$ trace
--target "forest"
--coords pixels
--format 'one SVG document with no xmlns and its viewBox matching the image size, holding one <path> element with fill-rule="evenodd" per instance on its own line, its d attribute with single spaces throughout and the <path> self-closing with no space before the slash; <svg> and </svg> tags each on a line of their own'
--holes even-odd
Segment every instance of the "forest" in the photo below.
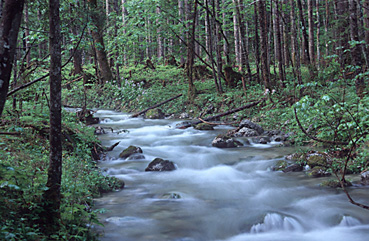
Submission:
<svg viewBox="0 0 369 241">
<path fill-rule="evenodd" d="M 166 117 L 180 118 L 181 114 L 195 120 L 234 110 L 252 103 L 256 104 L 222 117 L 220 121 L 232 124 L 246 117 L 268 128 L 275 128 L 292 133 L 291 145 L 318 148 L 332 156 L 333 160 L 327 170 L 335 176 L 340 190 L 347 194 L 348 202 L 367 210 L 369 203 L 356 202 L 349 194 L 346 175 L 354 173 L 359 175 L 368 171 L 369 159 L 369 62 L 369 0 L 98 0 L 0 0 L 0 240 L 98 240 L 98 235 L 89 227 L 101 224 L 97 215 L 104 210 L 93 209 L 94 199 L 107 192 L 122 189 L 125 183 L 121 180 L 102 174 L 97 165 L 101 154 L 107 151 L 97 137 L 93 114 L 95 109 L 106 109 L 132 113 L 136 113 L 175 97 L 163 105 Z M 79 108 L 77 115 L 67 108 Z"/>
</svg>

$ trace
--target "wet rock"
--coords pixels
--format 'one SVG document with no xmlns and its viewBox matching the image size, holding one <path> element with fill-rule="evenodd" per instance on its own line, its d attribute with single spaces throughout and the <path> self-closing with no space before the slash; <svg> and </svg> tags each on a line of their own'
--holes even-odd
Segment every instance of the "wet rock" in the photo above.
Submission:
<svg viewBox="0 0 369 241">
<path fill-rule="evenodd" d="M 281 171 L 285 169 L 286 169 L 286 167 L 290 164 L 287 161 L 283 160 L 279 160 L 272 169 L 274 171 Z"/>
<path fill-rule="evenodd" d="M 276 135 L 280 135 L 284 134 L 282 131 L 278 130 L 268 130 L 270 131 L 266 131 L 265 130 L 264 135 L 271 137 Z"/>
<path fill-rule="evenodd" d="M 192 123 L 188 121 L 184 121 L 179 123 L 178 122 L 175 126 L 177 127 L 175 128 L 179 128 L 187 126 L 191 126 L 192 124 Z"/>
<path fill-rule="evenodd" d="M 148 166 L 145 170 L 146 171 L 171 171 L 177 169 L 172 161 L 164 160 L 160 158 L 155 158 Z"/>
<path fill-rule="evenodd" d="M 303 166 L 300 165 L 295 163 L 295 164 L 288 165 L 285 169 L 281 170 L 285 173 L 292 172 L 299 172 L 303 170 Z"/>
<path fill-rule="evenodd" d="M 242 146 L 244 145 L 239 141 L 232 138 L 228 136 L 220 135 L 218 135 L 212 142 L 212 146 L 220 148 L 232 148 Z"/>
<path fill-rule="evenodd" d="M 303 159 L 304 158 L 304 154 L 300 153 L 294 153 L 292 154 L 288 155 L 284 158 L 287 160 L 294 161 L 299 161 Z"/>
<path fill-rule="evenodd" d="M 241 128 L 245 127 L 251 129 L 252 129 L 258 132 L 259 136 L 260 135 L 264 133 L 264 129 L 259 125 L 255 123 L 251 122 L 251 121 L 246 119 L 246 120 L 241 121 L 240 126 L 239 124 L 239 128 Z"/>
<path fill-rule="evenodd" d="M 326 177 L 331 175 L 332 174 L 328 172 L 325 167 L 317 166 L 313 167 L 311 170 L 310 169 L 307 173 L 308 176 L 313 177 Z"/>
<path fill-rule="evenodd" d="M 214 130 L 214 127 L 212 125 L 204 123 L 199 123 L 201 124 L 196 125 L 194 128 L 198 130 Z"/>
<path fill-rule="evenodd" d="M 361 184 L 364 185 L 369 185 L 369 171 L 365 171 L 367 172 L 363 172 L 361 175 Z"/>
<path fill-rule="evenodd" d="M 161 109 L 151 109 L 147 111 L 145 116 L 147 117 L 145 118 L 152 119 L 162 119 L 166 116 L 165 115 Z"/>
<path fill-rule="evenodd" d="M 330 158 L 329 157 L 326 153 L 318 152 L 314 152 L 306 155 L 306 163 L 312 168 L 314 168 L 316 166 L 325 167 L 329 167 L 331 162 Z"/>
<path fill-rule="evenodd" d="M 242 128 L 237 132 L 233 134 L 233 136 L 238 137 L 248 137 L 257 136 L 258 134 L 258 132 L 256 130 L 245 127 Z"/>
<path fill-rule="evenodd" d="M 141 148 L 139 147 L 134 146 L 130 146 L 124 150 L 120 153 L 119 157 L 123 159 L 126 159 L 131 156 L 135 154 L 138 154 L 143 153 Z"/>
<path fill-rule="evenodd" d="M 165 193 L 167 194 L 163 194 L 161 197 L 161 198 L 166 199 L 180 199 L 182 198 L 180 194 L 174 193 Z"/>
<path fill-rule="evenodd" d="M 258 142 L 260 144 L 266 144 L 271 141 L 270 140 L 270 139 L 266 137 L 261 137 Z"/>
</svg>

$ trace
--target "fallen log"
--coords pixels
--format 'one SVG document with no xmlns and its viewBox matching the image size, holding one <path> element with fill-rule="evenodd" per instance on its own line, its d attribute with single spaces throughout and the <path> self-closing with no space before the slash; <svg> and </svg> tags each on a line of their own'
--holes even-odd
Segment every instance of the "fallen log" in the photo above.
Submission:
<svg viewBox="0 0 369 241">
<path fill-rule="evenodd" d="M 187 124 L 186 124 L 182 126 L 178 127 L 178 129 L 185 129 L 192 126 L 196 125 L 205 121 L 209 121 L 225 116 L 241 111 L 245 109 L 253 107 L 257 105 L 266 99 L 264 98 L 261 99 L 261 100 L 251 103 L 248 104 L 244 106 L 238 107 L 240 108 L 233 109 L 229 111 L 213 116 L 208 117 L 203 119 L 202 120 Z"/>
<path fill-rule="evenodd" d="M 178 94 L 180 95 L 175 96 L 160 103 L 150 107 L 138 113 L 132 115 L 131 118 L 137 117 L 142 114 L 146 113 L 148 110 L 156 108 L 164 104 L 182 96 L 182 94 Z"/>
</svg>

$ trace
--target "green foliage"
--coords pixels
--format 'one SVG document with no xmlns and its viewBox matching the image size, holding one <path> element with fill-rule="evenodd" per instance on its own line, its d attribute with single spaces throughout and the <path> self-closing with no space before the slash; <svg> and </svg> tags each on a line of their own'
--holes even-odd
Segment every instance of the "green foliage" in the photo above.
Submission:
<svg viewBox="0 0 369 241">
<path fill-rule="evenodd" d="M 1 137 L 0 148 L 0 240 L 48 240 L 42 232 L 42 228 L 39 224 L 39 215 L 43 209 L 42 194 L 46 190 L 47 170 L 49 161 L 47 133 L 48 123 L 47 105 L 41 99 L 39 103 L 23 102 L 23 112 L 10 112 L 7 105 L 7 114 L 3 115 L 0 130 L 4 132 L 16 132 L 20 135 Z M 97 141 L 94 135 L 94 128 L 86 127 L 76 122 L 75 114 L 63 111 L 63 136 L 70 138 L 63 143 L 63 162 L 61 218 L 61 227 L 60 232 L 54 235 L 56 240 L 93 240 L 97 237 L 89 230 L 92 224 L 100 225 L 96 214 L 102 210 L 93 210 L 93 198 L 99 196 L 104 192 L 119 189 L 124 185 L 123 181 L 103 175 L 91 157 L 91 150 Z"/>
</svg>

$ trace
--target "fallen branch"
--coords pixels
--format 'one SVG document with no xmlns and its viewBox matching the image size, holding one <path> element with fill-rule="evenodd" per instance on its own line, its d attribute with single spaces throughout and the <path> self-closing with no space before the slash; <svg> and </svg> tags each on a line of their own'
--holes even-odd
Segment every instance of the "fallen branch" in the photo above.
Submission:
<svg viewBox="0 0 369 241">
<path fill-rule="evenodd" d="M 225 116 L 241 111 L 245 109 L 253 107 L 257 105 L 266 99 L 267 98 L 263 98 L 260 100 L 252 103 L 246 104 L 248 105 L 242 106 L 240 107 L 214 116 L 208 117 L 202 120 L 187 124 L 186 124 L 182 126 L 178 128 L 180 129 L 185 129 L 194 125 L 196 125 L 205 121 L 209 121 L 212 120 Z"/>
<path fill-rule="evenodd" d="M 164 104 L 182 96 L 182 94 L 180 94 L 176 96 L 166 100 L 160 103 L 150 107 L 142 111 L 131 116 L 131 118 L 137 117 L 142 114 L 146 113 L 148 110 L 156 108 Z"/>
<path fill-rule="evenodd" d="M 78 77 L 78 78 L 71 81 L 63 85 L 62 86 L 62 87 L 67 86 L 67 85 L 80 80 L 84 77 L 82 76 Z"/>
<path fill-rule="evenodd" d="M 118 142 L 114 144 L 105 150 L 108 151 L 112 151 L 120 142 L 121 141 Z"/>
</svg>

